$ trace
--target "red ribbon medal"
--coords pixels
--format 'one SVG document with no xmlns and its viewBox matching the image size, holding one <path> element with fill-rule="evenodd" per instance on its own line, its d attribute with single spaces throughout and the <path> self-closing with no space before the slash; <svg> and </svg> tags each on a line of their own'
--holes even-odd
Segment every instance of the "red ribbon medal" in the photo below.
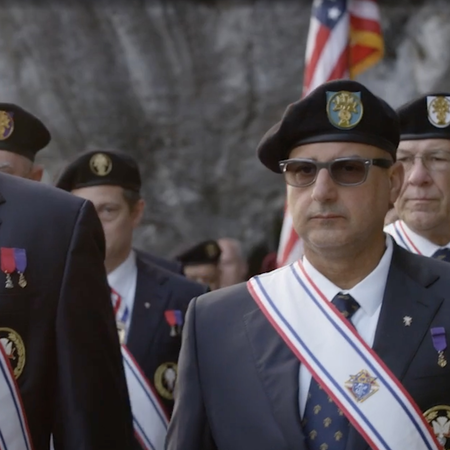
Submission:
<svg viewBox="0 0 450 450">
<path fill-rule="evenodd" d="M 9 248 L 1 247 L 0 252 L 1 270 L 6 274 L 5 288 L 10 289 L 14 287 L 12 280 L 11 275 L 16 269 L 15 257 L 13 248 Z"/>
</svg>

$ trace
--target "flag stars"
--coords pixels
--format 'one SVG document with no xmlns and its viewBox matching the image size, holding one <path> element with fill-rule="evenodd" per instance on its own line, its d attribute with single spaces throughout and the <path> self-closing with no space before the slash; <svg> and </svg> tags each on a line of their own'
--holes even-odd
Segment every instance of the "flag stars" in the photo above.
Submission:
<svg viewBox="0 0 450 450">
<path fill-rule="evenodd" d="M 340 17 L 341 13 L 341 11 L 338 7 L 334 6 L 328 10 L 328 18 L 332 20 L 336 20 Z"/>
</svg>

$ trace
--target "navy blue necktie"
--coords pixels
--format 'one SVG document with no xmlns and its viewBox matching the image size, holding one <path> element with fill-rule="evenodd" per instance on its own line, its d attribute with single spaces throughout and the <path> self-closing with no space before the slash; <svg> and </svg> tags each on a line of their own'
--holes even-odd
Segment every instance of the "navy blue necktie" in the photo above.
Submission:
<svg viewBox="0 0 450 450">
<path fill-rule="evenodd" d="M 341 450 L 345 449 L 348 435 L 349 425 L 348 420 L 328 395 L 320 386 L 316 380 L 312 378 L 304 413 L 302 423 L 308 449 L 311 450 Z M 332 302 L 343 315 L 349 320 L 359 308 L 359 304 L 348 294 L 337 294 L 332 301 Z"/>
<path fill-rule="evenodd" d="M 432 256 L 432 257 L 443 261 L 450 262 L 450 249 L 448 248 L 439 248 Z"/>
</svg>

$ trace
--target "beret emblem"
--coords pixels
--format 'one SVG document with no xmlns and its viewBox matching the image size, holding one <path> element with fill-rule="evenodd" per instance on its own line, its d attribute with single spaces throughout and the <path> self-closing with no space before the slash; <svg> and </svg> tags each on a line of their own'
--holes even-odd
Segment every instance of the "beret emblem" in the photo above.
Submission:
<svg viewBox="0 0 450 450">
<path fill-rule="evenodd" d="M 9 138 L 13 132 L 14 128 L 14 125 L 13 114 L 5 111 L 0 110 L 0 140 L 5 140 Z"/>
<path fill-rule="evenodd" d="M 438 128 L 444 128 L 450 126 L 450 97 L 442 96 L 427 96 L 428 118 L 431 124 Z"/>
<path fill-rule="evenodd" d="M 359 123 L 363 116 L 363 106 L 361 100 L 361 92 L 354 92 L 344 91 L 334 92 L 326 91 L 327 99 L 327 115 L 329 120 L 332 125 L 339 129 L 345 130 L 354 128 Z"/>
<path fill-rule="evenodd" d="M 111 172 L 112 168 L 112 162 L 109 156 L 103 153 L 95 153 L 90 159 L 89 165 L 91 170 L 95 175 L 103 177 L 107 175 Z"/>
</svg>

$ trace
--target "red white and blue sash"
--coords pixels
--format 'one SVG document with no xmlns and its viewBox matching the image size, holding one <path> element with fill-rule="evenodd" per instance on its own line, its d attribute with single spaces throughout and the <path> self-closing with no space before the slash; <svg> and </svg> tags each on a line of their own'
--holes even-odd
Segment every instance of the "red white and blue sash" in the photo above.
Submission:
<svg viewBox="0 0 450 450">
<path fill-rule="evenodd" d="M 398 220 L 393 223 L 389 224 L 385 229 L 387 233 L 391 234 L 397 243 L 399 245 L 412 253 L 421 255 L 422 254 L 414 243 L 412 239 L 409 235 L 407 231 L 403 221 Z"/>
<path fill-rule="evenodd" d="M 300 361 L 305 366 L 374 450 L 433 450 L 442 449 L 418 407 L 400 383 L 371 348 L 362 339 L 351 325 L 323 294 L 307 274 L 300 261 L 272 272 L 252 278 L 248 283 L 248 290 L 268 320 Z M 355 376 L 362 373 L 373 381 L 367 384 L 355 382 Z"/>
<path fill-rule="evenodd" d="M 11 367 L 2 345 L 0 343 L 0 440 L 0 450 L 33 450 L 30 432 L 29 431 L 26 417 L 19 390 Z"/>
<path fill-rule="evenodd" d="M 168 416 L 158 396 L 150 382 L 145 376 L 141 368 L 128 349 L 125 344 L 125 339 L 126 333 L 125 326 L 128 320 L 129 310 L 126 303 L 118 293 L 113 289 L 111 289 L 111 298 L 118 328 L 124 367 L 132 412 L 135 435 L 144 450 L 163 450 L 168 426 Z"/>
<path fill-rule="evenodd" d="M 133 418 L 135 434 L 143 449 L 148 450 L 163 450 L 168 426 L 168 417 L 154 389 L 125 345 L 122 345 L 122 353 Z"/>
</svg>

